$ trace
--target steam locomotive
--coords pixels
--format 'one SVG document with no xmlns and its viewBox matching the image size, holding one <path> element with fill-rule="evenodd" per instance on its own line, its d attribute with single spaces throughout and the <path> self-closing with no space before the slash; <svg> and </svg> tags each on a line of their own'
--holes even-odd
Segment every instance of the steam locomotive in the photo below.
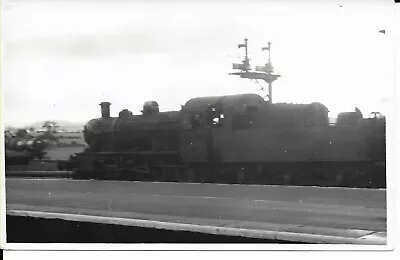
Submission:
<svg viewBox="0 0 400 260">
<path fill-rule="evenodd" d="M 199 97 L 191 99 L 178 111 L 160 112 L 156 101 L 145 102 L 141 115 L 134 115 L 128 110 L 121 111 L 118 117 L 110 117 L 110 103 L 106 102 L 101 103 L 101 118 L 91 120 L 84 126 L 84 137 L 88 146 L 84 152 L 72 155 L 69 161 L 60 163 L 59 169 L 73 171 L 74 178 L 82 178 L 154 181 L 196 182 L 255 184 L 337 186 L 380 188 L 386 187 L 385 152 L 385 118 L 377 114 L 370 118 L 364 118 L 359 110 L 339 114 L 335 125 L 329 122 L 327 107 L 320 103 L 302 104 L 272 103 L 255 94 L 236 95 L 211 97 Z"/>
<path fill-rule="evenodd" d="M 28 164 L 31 160 L 36 158 L 41 159 L 44 157 L 45 153 L 44 151 L 46 146 L 45 142 L 43 139 L 30 136 L 26 130 L 19 130 L 16 135 L 11 134 L 5 135 L 5 157 L 6 167 L 12 165 L 24 165 Z"/>
</svg>

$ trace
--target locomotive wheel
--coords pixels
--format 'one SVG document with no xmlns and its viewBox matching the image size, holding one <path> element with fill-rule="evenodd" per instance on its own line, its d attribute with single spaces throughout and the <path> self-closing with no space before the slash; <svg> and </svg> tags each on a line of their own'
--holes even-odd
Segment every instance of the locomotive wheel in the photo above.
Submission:
<svg viewBox="0 0 400 260">
<path fill-rule="evenodd" d="M 195 178 L 194 182 L 199 183 L 206 183 L 207 181 L 207 179 L 206 174 L 200 173 L 194 173 Z"/>
<path fill-rule="evenodd" d="M 375 166 L 377 167 L 372 167 L 372 168 L 368 170 L 366 175 L 368 176 L 370 182 L 370 186 L 371 186 L 374 188 L 386 188 L 386 170 L 384 166 Z"/>
<path fill-rule="evenodd" d="M 342 173 L 338 173 L 337 175 L 336 173 L 335 180 L 335 186 L 341 187 L 342 185 L 343 187 L 343 182 L 344 174 Z"/>
<path fill-rule="evenodd" d="M 283 177 L 283 184 L 286 185 L 290 185 L 292 181 L 292 177 L 291 174 L 284 174 Z"/>
<path fill-rule="evenodd" d="M 131 171 L 124 171 L 122 172 L 121 173 L 121 179 L 131 181 L 135 181 L 135 174 Z"/>
<path fill-rule="evenodd" d="M 236 183 L 241 184 L 243 184 L 245 181 L 245 175 L 246 175 L 244 171 L 240 171 L 237 175 L 237 178 Z"/>
<path fill-rule="evenodd" d="M 249 181 L 248 179 L 248 184 L 254 184 L 252 185 L 262 184 L 262 180 L 263 176 L 262 173 L 261 173 L 257 171 L 253 172 L 251 172 L 250 175 L 251 177 Z"/>
<path fill-rule="evenodd" d="M 187 180 L 187 179 L 184 173 L 183 173 L 177 168 L 178 169 L 174 169 L 175 174 L 174 175 L 174 180 L 178 181 L 179 182 L 186 182 Z"/>
<path fill-rule="evenodd" d="M 195 174 L 193 171 L 187 171 L 186 173 L 187 177 L 187 181 L 190 183 L 194 183 L 196 181 Z"/>
<path fill-rule="evenodd" d="M 158 181 L 158 179 L 161 173 L 161 170 L 159 168 L 155 168 L 155 166 L 153 169 L 152 167 L 148 176 L 150 182 Z"/>
<path fill-rule="evenodd" d="M 210 179 L 213 173 L 212 171 L 203 171 L 205 172 L 200 172 L 198 176 L 198 177 L 202 183 L 211 183 L 211 179 Z"/>
<path fill-rule="evenodd" d="M 175 168 L 175 180 L 179 182 L 186 183 L 193 183 L 196 181 L 195 176 L 195 175 L 194 171 L 190 170 L 186 170 L 178 168 Z"/>
<path fill-rule="evenodd" d="M 190 173 L 188 174 L 193 174 L 194 180 L 193 178 L 193 182 L 198 183 L 211 183 L 211 180 L 212 172 L 210 168 L 207 168 L 201 167 L 197 165 L 189 165 L 189 168 L 185 170 Z"/>
<path fill-rule="evenodd" d="M 91 179 L 93 175 L 93 173 L 89 172 L 80 171 L 76 171 L 72 174 L 72 178 L 74 179 L 78 179 L 79 181 L 79 179 L 86 180 Z"/>
<path fill-rule="evenodd" d="M 352 174 L 354 174 L 355 178 L 353 178 L 353 182 L 352 183 L 353 187 L 368 188 L 372 184 L 370 176 L 368 174 L 358 173 L 360 172 L 356 172 Z"/>
<path fill-rule="evenodd" d="M 161 176 L 159 176 L 159 182 L 171 182 L 177 181 L 176 178 L 176 173 L 173 169 L 165 167 L 163 167 Z"/>
<path fill-rule="evenodd" d="M 152 181 L 157 182 L 163 182 L 165 178 L 165 176 L 164 178 L 165 172 L 163 168 L 161 168 L 157 167 L 157 168 L 152 169 Z"/>
<path fill-rule="evenodd" d="M 290 178 L 289 179 L 289 184 L 293 184 L 294 185 L 299 186 L 307 184 L 307 176 L 306 178 L 305 174 L 294 172 L 296 173 L 291 174 Z"/>
<path fill-rule="evenodd" d="M 345 173 L 344 171 L 342 182 L 343 186 L 351 188 L 357 187 L 361 188 L 362 187 L 361 183 L 357 183 L 355 179 L 354 180 L 354 175 L 350 172 L 346 171 Z"/>
</svg>

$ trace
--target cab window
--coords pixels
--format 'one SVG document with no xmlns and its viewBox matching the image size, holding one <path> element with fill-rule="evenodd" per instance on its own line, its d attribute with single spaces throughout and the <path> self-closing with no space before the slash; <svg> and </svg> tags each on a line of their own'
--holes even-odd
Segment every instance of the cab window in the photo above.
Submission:
<svg viewBox="0 0 400 260">
<path fill-rule="evenodd" d="M 208 113 L 208 126 L 211 127 L 215 128 L 216 127 L 222 127 L 223 125 L 224 119 L 225 117 L 223 113 L 218 109 L 212 106 Z"/>
</svg>

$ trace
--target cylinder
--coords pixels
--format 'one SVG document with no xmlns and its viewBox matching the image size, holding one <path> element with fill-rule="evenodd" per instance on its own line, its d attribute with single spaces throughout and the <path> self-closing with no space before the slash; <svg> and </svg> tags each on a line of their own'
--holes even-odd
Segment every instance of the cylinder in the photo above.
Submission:
<svg viewBox="0 0 400 260">
<path fill-rule="evenodd" d="M 110 107 L 111 103 L 109 102 L 101 102 L 100 104 L 101 108 L 101 112 L 102 118 L 110 118 Z"/>
</svg>

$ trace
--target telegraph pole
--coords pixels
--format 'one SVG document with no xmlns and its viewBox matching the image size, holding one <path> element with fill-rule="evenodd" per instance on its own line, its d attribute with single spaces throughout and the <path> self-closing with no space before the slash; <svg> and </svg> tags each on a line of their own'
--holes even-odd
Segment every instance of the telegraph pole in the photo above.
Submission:
<svg viewBox="0 0 400 260">
<path fill-rule="evenodd" d="M 229 75 L 238 75 L 242 78 L 253 79 L 257 79 L 264 80 L 268 85 L 268 98 L 269 98 L 268 102 L 272 104 L 272 84 L 280 75 L 274 73 L 273 67 L 271 61 L 271 43 L 269 42 L 267 47 L 262 47 L 262 51 L 268 50 L 268 62 L 263 66 L 256 66 L 255 71 L 251 71 L 250 60 L 248 56 L 248 39 L 244 39 L 244 44 L 239 44 L 238 47 L 240 48 L 245 47 L 245 57 L 241 64 L 233 63 L 233 69 L 240 70 L 240 72 L 234 72 Z"/>
</svg>

